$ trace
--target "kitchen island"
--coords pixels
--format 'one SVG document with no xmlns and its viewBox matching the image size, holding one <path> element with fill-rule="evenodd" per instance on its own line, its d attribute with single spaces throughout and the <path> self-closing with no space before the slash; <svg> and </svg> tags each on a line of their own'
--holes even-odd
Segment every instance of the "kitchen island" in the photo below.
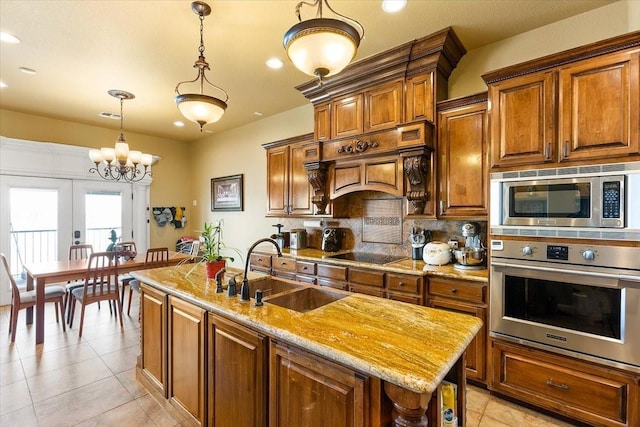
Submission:
<svg viewBox="0 0 640 427">
<path fill-rule="evenodd" d="M 445 378 L 457 383 L 459 423 L 464 426 L 464 351 L 481 327 L 483 322 L 471 316 L 274 278 L 253 273 L 249 276 L 253 289 L 264 288 L 264 305 L 260 306 L 215 291 L 215 282 L 206 280 L 203 266 L 184 278 L 192 266 L 177 266 L 131 273 L 142 282 L 141 309 L 141 355 L 138 361 L 139 377 L 150 390 L 183 412 L 194 425 L 249 425 L 416 426 L 437 425 L 440 415 L 438 387 Z M 308 311 L 276 304 L 290 294 L 328 297 L 332 302 L 314 305 Z M 224 279 L 226 283 L 238 271 L 229 271 Z"/>
</svg>

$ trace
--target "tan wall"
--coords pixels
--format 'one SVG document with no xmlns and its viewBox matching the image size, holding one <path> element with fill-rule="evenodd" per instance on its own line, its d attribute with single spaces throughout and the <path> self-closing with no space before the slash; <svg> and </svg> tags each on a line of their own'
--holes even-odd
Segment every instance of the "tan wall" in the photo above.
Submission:
<svg viewBox="0 0 640 427">
<path fill-rule="evenodd" d="M 151 185 L 150 198 L 151 206 L 187 206 L 187 218 L 191 215 L 190 205 L 192 185 L 189 170 L 189 143 L 129 132 L 125 130 L 125 135 L 131 148 L 147 152 L 162 157 L 152 166 L 153 181 Z M 92 147 L 113 146 L 118 135 L 118 130 L 99 127 L 6 110 L 0 110 L 0 133 L 5 137 L 36 141 L 60 143 L 70 145 Z M 178 238 L 184 234 L 184 230 L 176 229 L 169 225 L 159 228 L 152 219 L 150 226 L 150 246 L 166 246 L 173 249 Z"/>
<path fill-rule="evenodd" d="M 277 220 L 265 218 L 266 200 L 266 153 L 261 144 L 311 132 L 313 128 L 313 108 L 309 105 L 278 114 L 230 131 L 218 134 L 192 143 L 191 171 L 194 188 L 193 197 L 197 202 L 189 231 L 197 234 L 198 226 L 205 222 L 224 220 L 223 235 L 226 245 L 241 250 L 243 257 L 251 243 L 260 238 L 267 237 L 275 232 L 275 228 L 271 227 Z M 244 174 L 244 210 L 240 212 L 211 212 L 210 178 L 226 176 Z M 237 259 L 233 264 L 239 267 L 241 263 Z"/>
<path fill-rule="evenodd" d="M 630 32 L 640 30 L 640 1 L 621 1 L 569 18 L 469 52 L 463 57 L 449 79 L 449 97 L 455 98 L 485 91 L 487 87 L 481 77 L 484 73 L 573 48 Z"/>
</svg>

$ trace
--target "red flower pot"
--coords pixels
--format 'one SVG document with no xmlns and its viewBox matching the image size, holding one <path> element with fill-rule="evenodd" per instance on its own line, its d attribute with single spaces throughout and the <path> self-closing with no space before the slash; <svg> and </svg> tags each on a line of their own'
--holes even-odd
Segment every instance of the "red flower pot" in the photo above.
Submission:
<svg viewBox="0 0 640 427">
<path fill-rule="evenodd" d="M 226 260 L 222 260 L 218 261 L 210 262 L 205 262 L 207 274 L 207 278 L 212 279 L 214 279 L 216 275 L 221 269 L 225 268 L 226 262 Z"/>
</svg>

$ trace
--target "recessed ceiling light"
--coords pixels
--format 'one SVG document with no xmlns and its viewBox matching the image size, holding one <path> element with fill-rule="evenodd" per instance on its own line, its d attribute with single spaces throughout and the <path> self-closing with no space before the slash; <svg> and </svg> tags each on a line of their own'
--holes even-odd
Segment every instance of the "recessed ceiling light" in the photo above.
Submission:
<svg viewBox="0 0 640 427">
<path fill-rule="evenodd" d="M 183 127 L 185 126 L 184 122 L 180 121 L 176 121 L 172 124 L 174 124 L 174 126 L 179 127 Z"/>
<path fill-rule="evenodd" d="M 382 8 L 384 12 L 391 13 L 395 13 L 403 9 L 406 5 L 407 1 L 405 0 L 383 0 L 382 3 Z"/>
<path fill-rule="evenodd" d="M 275 69 L 279 69 L 283 67 L 283 61 L 277 58 L 271 58 L 266 61 L 266 65 L 270 68 Z"/>
<path fill-rule="evenodd" d="M 263 113 L 257 111 L 253 113 L 254 115 L 259 116 L 263 116 Z"/>
<path fill-rule="evenodd" d="M 0 41 L 7 43 L 15 44 L 20 43 L 20 39 L 13 35 L 5 32 L 0 32 Z"/>
<path fill-rule="evenodd" d="M 0 88 L 4 88 L 8 87 L 7 84 L 2 81 L 0 81 Z"/>
<path fill-rule="evenodd" d="M 22 73 L 30 75 L 35 75 L 36 73 L 37 72 L 33 69 L 32 69 L 25 67 L 19 67 L 19 69 Z"/>
</svg>

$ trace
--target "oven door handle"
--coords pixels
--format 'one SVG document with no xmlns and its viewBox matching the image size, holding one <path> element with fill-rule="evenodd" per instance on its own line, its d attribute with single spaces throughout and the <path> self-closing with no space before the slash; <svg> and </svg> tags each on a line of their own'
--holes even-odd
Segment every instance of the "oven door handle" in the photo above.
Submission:
<svg viewBox="0 0 640 427">
<path fill-rule="evenodd" d="M 532 265 L 525 265 L 510 263 L 504 263 L 493 261 L 490 264 L 494 267 L 513 268 L 518 268 L 555 273 L 574 274 L 578 275 L 596 277 L 610 279 L 622 280 L 626 282 L 635 282 L 632 286 L 636 284 L 640 285 L 640 276 L 636 276 L 624 274 L 611 274 L 599 272 L 588 271 L 566 270 L 565 269 L 558 271 L 557 269 Z"/>
</svg>

